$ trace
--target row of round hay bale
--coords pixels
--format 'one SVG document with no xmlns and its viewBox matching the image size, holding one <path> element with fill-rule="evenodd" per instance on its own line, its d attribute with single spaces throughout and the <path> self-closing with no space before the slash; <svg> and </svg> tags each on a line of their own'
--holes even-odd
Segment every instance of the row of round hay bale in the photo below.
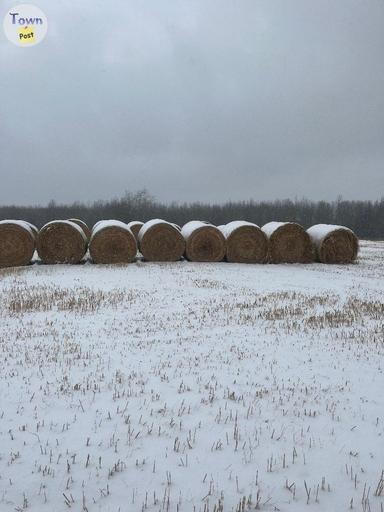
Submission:
<svg viewBox="0 0 384 512">
<path fill-rule="evenodd" d="M 269 242 L 269 261 L 272 263 L 308 263 L 314 261 L 314 249 L 310 237 L 301 225 L 293 222 L 269 222 L 262 227 L 262 230 L 268 238 Z"/>
<path fill-rule="evenodd" d="M 226 261 L 236 263 L 266 263 L 268 256 L 268 239 L 266 235 L 259 226 L 253 223 L 245 221 L 233 221 L 225 225 L 217 226 L 226 238 Z"/>
<path fill-rule="evenodd" d="M 72 219 L 67 219 L 71 222 L 73 222 L 83 229 L 84 233 L 86 236 L 88 242 L 89 242 L 91 235 L 91 230 L 86 223 L 82 220 L 75 218 L 70 218 Z"/>
<path fill-rule="evenodd" d="M 264 263 L 268 258 L 271 263 L 304 263 L 313 261 L 314 257 L 319 261 L 325 263 L 350 263 L 356 259 L 359 247 L 358 237 L 349 229 L 343 226 L 320 224 L 311 227 L 306 232 L 299 224 L 288 222 L 271 222 L 260 228 L 255 224 L 244 221 L 234 221 L 222 226 L 216 227 L 207 222 L 199 221 L 187 222 L 180 232 L 180 227 L 160 219 L 151 220 L 145 224 L 135 221 L 127 225 L 119 221 L 100 221 L 96 223 L 91 233 L 87 225 L 78 218 L 66 221 L 53 221 L 46 224 L 39 232 L 35 226 L 25 221 L 5 220 L 0 222 L 0 267 L 26 265 L 31 261 L 36 244 L 40 259 L 45 263 L 78 263 L 84 256 L 90 238 L 90 256 L 95 263 L 120 263 L 133 261 L 137 252 L 137 244 L 134 234 L 129 226 L 139 228 L 138 237 L 143 258 L 149 261 L 178 261 L 184 255 L 189 261 L 222 261 L 225 256 L 228 262 L 249 263 Z"/>
<path fill-rule="evenodd" d="M 351 263 L 357 258 L 359 247 L 359 242 L 357 237 L 352 230 L 343 226 L 323 224 L 317 224 L 308 229 L 307 232 L 315 248 L 317 260 L 323 263 Z"/>
<path fill-rule="evenodd" d="M 128 263 L 134 261 L 137 253 L 137 243 L 134 235 L 128 225 L 118 220 L 105 220 L 97 222 L 93 228 L 89 244 L 89 253 L 94 263 L 104 264 L 123 263 Z"/>
<path fill-rule="evenodd" d="M 185 256 L 189 261 L 198 262 L 218 262 L 224 259 L 226 252 L 226 240 L 222 232 L 215 226 L 207 222 L 201 221 L 190 221 L 183 226 L 181 233 L 185 241 Z"/>
<path fill-rule="evenodd" d="M 87 238 L 82 228 L 74 222 L 65 220 L 56 220 L 46 223 L 40 230 L 37 239 L 37 249 L 39 256 L 43 263 L 51 264 L 60 263 L 67 263 L 71 264 L 78 263 L 83 259 L 87 249 Z"/>
<path fill-rule="evenodd" d="M 34 227 L 27 222 L 18 220 L 4 220 L 0 222 L 0 268 L 26 265 L 31 262 L 35 249 L 35 243 L 36 239 Z"/>
<path fill-rule="evenodd" d="M 173 224 L 161 219 L 154 219 L 145 223 L 141 228 L 138 235 L 139 249 L 145 260 L 150 261 L 168 262 L 177 261 L 181 259 L 184 253 L 185 247 L 185 241 L 179 229 Z"/>
<path fill-rule="evenodd" d="M 127 224 L 129 228 L 132 232 L 135 237 L 136 240 L 138 240 L 138 235 L 141 228 L 144 224 L 143 222 L 139 221 L 132 221 Z"/>
</svg>

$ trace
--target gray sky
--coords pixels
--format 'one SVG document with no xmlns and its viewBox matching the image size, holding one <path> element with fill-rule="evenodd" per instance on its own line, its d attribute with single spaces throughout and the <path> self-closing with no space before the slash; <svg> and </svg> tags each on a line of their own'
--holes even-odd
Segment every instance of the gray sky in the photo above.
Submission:
<svg viewBox="0 0 384 512">
<path fill-rule="evenodd" d="M 258 200 L 303 196 L 313 199 L 334 199 L 340 194 L 347 198 L 379 199 L 384 193 L 384 0 L 141 0 L 93 0 L 69 1 L 35 0 L 48 17 L 49 33 L 41 44 L 28 48 L 15 47 L 6 39 L 1 25 L 0 44 L 0 203 L 43 204 L 52 199 L 62 202 L 114 197 L 146 187 L 157 199 L 218 201 L 254 198 Z M 0 7 L 1 23 L 7 9 L 19 2 L 4 0 Z"/>
</svg>

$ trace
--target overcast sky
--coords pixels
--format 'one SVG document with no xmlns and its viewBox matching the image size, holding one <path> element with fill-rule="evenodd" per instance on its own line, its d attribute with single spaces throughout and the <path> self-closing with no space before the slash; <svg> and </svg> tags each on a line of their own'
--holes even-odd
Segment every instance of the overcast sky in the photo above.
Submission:
<svg viewBox="0 0 384 512">
<path fill-rule="evenodd" d="M 6 40 L 1 23 L 0 49 L 0 204 L 28 204 L 109 198 L 144 188 L 161 200 L 195 200 L 212 201 L 306 197 L 312 199 L 334 199 L 340 194 L 345 198 L 379 199 L 384 193 L 384 0 L 141 0 L 80 0 L 37 0 L 33 3 L 44 11 L 49 21 L 48 36 L 39 46 L 18 48 Z M 1 1 L 0 17 L 17 2 Z"/>
</svg>

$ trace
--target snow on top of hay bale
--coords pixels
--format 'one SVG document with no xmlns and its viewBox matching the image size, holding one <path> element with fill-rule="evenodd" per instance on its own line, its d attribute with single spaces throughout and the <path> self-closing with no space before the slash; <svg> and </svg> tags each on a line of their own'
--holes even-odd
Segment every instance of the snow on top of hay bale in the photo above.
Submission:
<svg viewBox="0 0 384 512">
<path fill-rule="evenodd" d="M 270 222 L 261 227 L 262 231 L 269 237 L 278 229 L 283 226 L 289 224 L 293 224 L 289 222 L 277 222 L 273 221 L 271 222 Z"/>
<path fill-rule="evenodd" d="M 222 231 L 225 236 L 228 237 L 236 230 L 242 227 L 248 226 L 249 227 L 253 227 L 259 229 L 260 229 L 260 227 L 254 223 L 253 223 L 246 221 L 240 220 L 236 220 L 238 221 L 232 221 L 225 225 L 221 226 L 219 226 L 219 229 L 222 228 Z"/>
<path fill-rule="evenodd" d="M 316 243 L 320 242 L 327 236 L 331 233 L 337 230 L 346 230 L 352 233 L 354 232 L 349 228 L 344 226 L 327 224 L 318 224 L 308 228 L 307 232 Z"/>
<path fill-rule="evenodd" d="M 81 235 L 84 241 L 87 242 L 87 238 L 83 230 L 80 226 L 73 222 L 68 220 L 54 220 L 46 223 L 40 230 L 41 231 L 47 227 L 51 225 L 55 225 L 59 224 L 68 225 L 72 227 L 78 231 Z"/>
<path fill-rule="evenodd" d="M 132 234 L 133 234 L 131 229 L 130 229 L 128 225 L 121 221 L 117 220 L 109 219 L 111 220 L 101 220 L 97 222 L 94 226 L 92 230 L 91 238 L 100 231 L 109 227 L 119 227 L 128 231 Z"/>
<path fill-rule="evenodd" d="M 11 224 L 16 225 L 22 227 L 28 231 L 34 238 L 35 236 L 35 228 L 37 231 L 37 228 L 28 222 L 23 220 L 4 219 L 6 220 L 0 220 L 0 225 L 7 224 Z"/>
<path fill-rule="evenodd" d="M 193 232 L 202 227 L 210 226 L 215 228 L 217 227 L 207 221 L 203 221 L 195 220 L 194 221 L 190 221 L 188 222 L 182 227 L 181 232 L 184 237 L 186 239 L 193 234 Z"/>
</svg>

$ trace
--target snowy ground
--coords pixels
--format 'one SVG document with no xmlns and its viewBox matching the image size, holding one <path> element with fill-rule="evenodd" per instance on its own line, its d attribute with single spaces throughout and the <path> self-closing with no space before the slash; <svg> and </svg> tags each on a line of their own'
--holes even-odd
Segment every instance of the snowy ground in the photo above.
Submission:
<svg viewBox="0 0 384 512">
<path fill-rule="evenodd" d="M 176 511 L 206 512 L 259 510 L 282 511 L 383 511 L 384 485 L 381 475 L 384 468 L 384 242 L 363 242 L 358 263 L 352 266 L 197 264 L 184 262 L 173 264 L 136 263 L 125 266 L 34 266 L 0 271 L 0 502 L 0 511 Z"/>
</svg>

